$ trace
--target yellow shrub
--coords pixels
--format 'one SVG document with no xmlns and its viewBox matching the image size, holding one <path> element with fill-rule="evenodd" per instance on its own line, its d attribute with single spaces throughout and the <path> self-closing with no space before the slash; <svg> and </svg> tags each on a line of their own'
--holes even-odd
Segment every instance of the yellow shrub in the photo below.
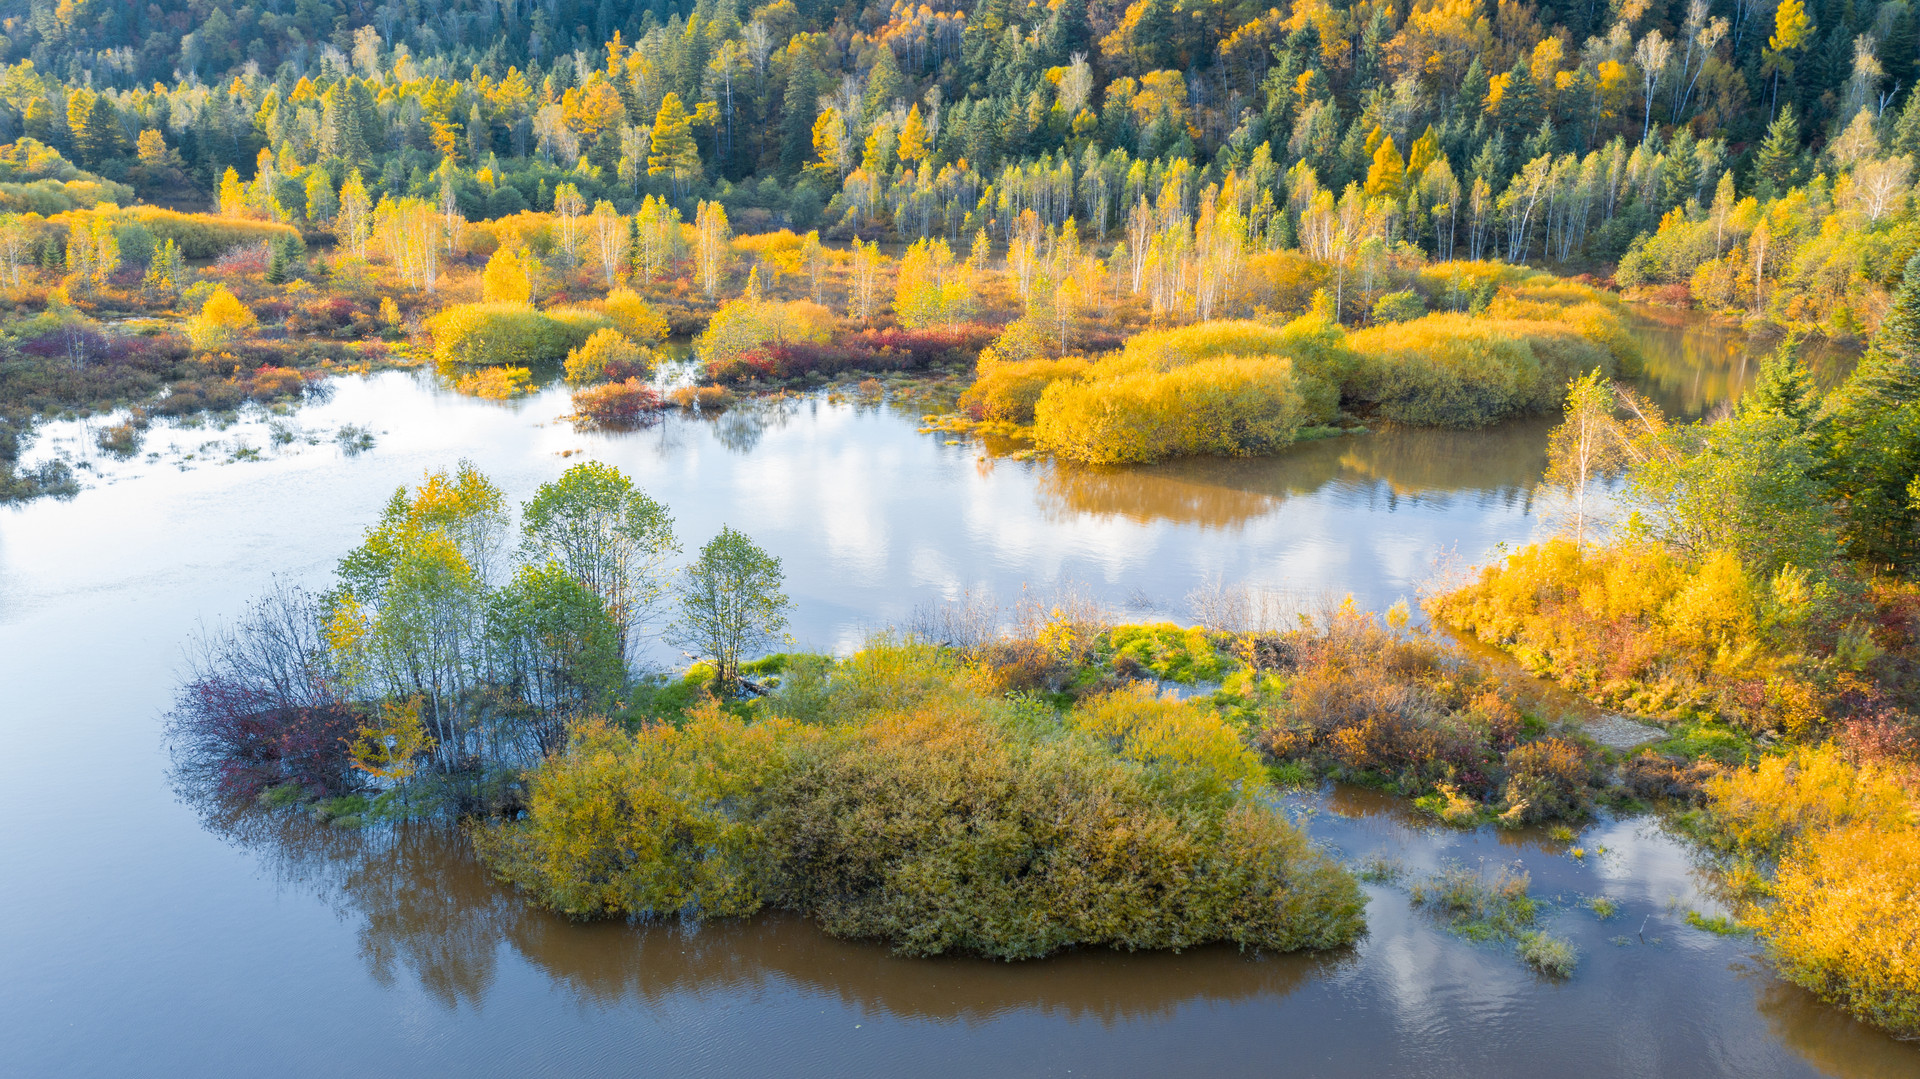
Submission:
<svg viewBox="0 0 1920 1079">
<path fill-rule="evenodd" d="M 1262 782 L 1263 773 L 1259 760 L 1234 729 L 1228 726 L 1214 710 L 1159 694 L 1152 685 L 1143 683 L 1087 700 L 1067 716 L 1069 727 L 1107 741 L 1123 758 L 1178 770 L 1195 782 L 1224 793 L 1238 789 L 1251 791 Z"/>
<path fill-rule="evenodd" d="M 1807 837 L 1780 865 L 1772 885 L 1773 901 L 1751 919 L 1782 976 L 1869 1023 L 1905 1038 L 1920 1037 L 1920 830 L 1859 821 Z"/>
<path fill-rule="evenodd" d="M 1309 414 L 1290 360 L 1274 357 L 1216 357 L 1161 371 L 1145 370 L 1087 381 L 1055 381 L 1046 387 L 1035 408 L 1035 442 L 1068 460 L 1100 464 L 1152 462 L 1189 454 L 1240 456 L 1269 452 L 1289 444 Z"/>
<path fill-rule="evenodd" d="M 456 384 L 457 392 L 490 400 L 505 400 L 530 390 L 531 373 L 526 367 L 494 367 L 485 368 L 463 375 Z"/>
<path fill-rule="evenodd" d="M 428 319 L 427 327 L 432 336 L 435 360 L 443 367 L 501 365 L 518 366 L 562 360 L 567 353 L 609 322 L 605 316 L 576 309 L 558 309 L 542 312 L 526 304 L 484 303 L 454 305 Z"/>
<path fill-rule="evenodd" d="M 959 406 L 983 419 L 1025 425 L 1033 423 L 1035 406 L 1046 387 L 1055 381 L 1083 376 L 1089 368 L 1087 361 L 1078 357 L 1055 359 L 1037 359 L 1013 362 L 992 362 L 982 358 L 975 381 L 959 398 Z"/>
<path fill-rule="evenodd" d="M 665 339 L 669 332 L 669 325 L 666 319 L 630 289 L 616 288 L 609 293 L 604 303 L 605 312 L 613 321 L 613 327 L 638 344 L 654 344 Z"/>
<path fill-rule="evenodd" d="M 482 273 L 482 299 L 488 303 L 529 304 L 532 298 L 532 271 L 526 260 L 516 250 L 501 248 L 490 257 Z"/>
<path fill-rule="evenodd" d="M 1878 767 L 1856 767 L 1833 745 L 1796 748 L 1783 755 L 1764 758 L 1751 767 L 1716 777 L 1706 784 L 1711 825 L 1716 842 L 1736 852 L 1763 857 L 1778 857 L 1803 835 L 1838 826 L 1857 824 L 1891 832 L 1908 825 L 1911 809 L 1905 792 L 1889 773 Z"/>
<path fill-rule="evenodd" d="M 597 331 L 577 348 L 569 352 L 564 366 L 568 383 L 578 384 L 647 377 L 651 374 L 652 358 L 648 350 L 642 349 L 618 330 L 608 328 Z"/>
<path fill-rule="evenodd" d="M 836 318 L 826 307 L 806 301 L 777 302 L 744 297 L 723 305 L 694 343 L 699 358 L 708 364 L 723 363 L 762 345 L 795 341 L 822 343 L 829 339 Z"/>
<path fill-rule="evenodd" d="M 201 350 L 216 350 L 228 347 L 242 337 L 258 323 L 250 308 L 223 286 L 214 289 L 205 302 L 200 314 L 188 320 L 187 329 L 189 339 L 194 348 Z"/>
</svg>

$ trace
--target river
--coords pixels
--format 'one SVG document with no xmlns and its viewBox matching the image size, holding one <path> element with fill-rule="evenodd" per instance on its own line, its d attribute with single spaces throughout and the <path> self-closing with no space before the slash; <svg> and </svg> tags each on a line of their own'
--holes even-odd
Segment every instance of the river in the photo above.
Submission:
<svg viewBox="0 0 1920 1079">
<path fill-rule="evenodd" d="M 798 647 L 842 651 L 942 600 L 989 597 L 1006 606 L 1068 585 L 1130 618 L 1182 618 L 1224 583 L 1305 604 L 1348 594 L 1374 609 L 1415 595 L 1424 581 L 1530 539 L 1542 525 L 1543 421 L 1476 433 L 1382 432 L 1310 443 L 1271 460 L 1190 462 L 1115 474 L 986 456 L 970 441 L 917 432 L 917 404 L 814 395 L 617 435 L 575 433 L 560 389 L 504 405 L 460 398 L 406 372 L 337 380 L 329 398 L 288 415 L 150 432 L 142 453 L 125 462 L 93 453 L 87 424 L 50 424 L 40 449 L 86 461 L 80 497 L 0 512 L 0 717 L 3 898 L 0 1075 L 294 1074 L 1053 1075 L 1916 1076 L 1920 1051 L 1866 1029 L 1768 975 L 1749 941 L 1690 928 L 1685 913 L 1721 910 L 1685 848 L 1648 820 L 1597 820 L 1570 842 L 1538 833 L 1459 833 L 1428 828 L 1394 801 L 1343 788 L 1289 796 L 1285 809 L 1348 859 L 1389 858 L 1406 869 L 1399 882 L 1368 883 L 1370 933 L 1353 949 L 1316 957 L 1084 953 L 1028 964 L 899 959 L 784 917 L 690 929 L 565 922 L 493 884 L 444 829 L 342 831 L 289 815 L 224 814 L 171 786 L 159 727 L 194 628 L 234 612 L 277 574 L 318 586 L 398 484 L 469 457 L 518 500 L 583 456 L 614 462 L 672 508 L 689 548 L 731 523 L 784 559 Z M 1577 943 L 1582 965 L 1566 983 L 1534 975 L 1504 946 L 1459 940 L 1409 901 L 1407 881 L 1450 863 L 1526 868 L 1550 929 Z M 1649 389 L 1675 414 L 1698 416 L 1735 396 L 1755 365 L 1737 336 L 1672 320 L 1647 324 Z M 350 453 L 333 438 L 344 424 L 369 429 L 373 448 Z M 1603 922 L 1587 903 L 1611 898 L 1619 912 Z"/>
</svg>

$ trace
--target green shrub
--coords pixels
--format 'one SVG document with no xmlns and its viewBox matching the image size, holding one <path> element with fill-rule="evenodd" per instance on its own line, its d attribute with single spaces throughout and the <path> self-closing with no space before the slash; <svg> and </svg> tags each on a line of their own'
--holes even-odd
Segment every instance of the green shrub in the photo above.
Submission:
<svg viewBox="0 0 1920 1079">
<path fill-rule="evenodd" d="M 1420 317 L 1427 312 L 1426 303 L 1419 293 L 1411 289 L 1384 294 L 1375 303 L 1372 313 L 1372 321 L 1376 323 L 1386 323 L 1403 322 Z"/>
</svg>

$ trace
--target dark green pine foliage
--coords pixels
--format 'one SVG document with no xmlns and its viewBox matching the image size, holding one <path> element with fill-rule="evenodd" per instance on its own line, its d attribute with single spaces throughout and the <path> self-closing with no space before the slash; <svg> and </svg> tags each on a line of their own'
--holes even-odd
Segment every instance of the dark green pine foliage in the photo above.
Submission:
<svg viewBox="0 0 1920 1079">
<path fill-rule="evenodd" d="M 1739 405 L 1743 411 L 1777 413 L 1793 421 L 1804 434 L 1812 428 L 1819 409 L 1819 400 L 1810 374 L 1799 356 L 1801 341 L 1799 333 L 1790 333 L 1781 343 L 1763 367 L 1753 386 L 1747 390 Z"/>
<path fill-rule="evenodd" d="M 1908 571 L 1920 564 L 1920 505 L 1916 505 L 1915 477 L 1920 475 L 1920 255 L 1907 262 L 1904 279 L 1868 353 L 1850 378 L 1830 396 L 1822 417 L 1827 451 L 1826 476 L 1841 506 L 1852 553 L 1876 566 Z"/>
<path fill-rule="evenodd" d="M 1779 114 L 1769 126 L 1767 134 L 1754 160 L 1754 187 L 1762 197 L 1775 197 L 1786 192 L 1801 180 L 1801 154 L 1799 142 L 1799 126 L 1792 105 L 1783 105 Z"/>
</svg>

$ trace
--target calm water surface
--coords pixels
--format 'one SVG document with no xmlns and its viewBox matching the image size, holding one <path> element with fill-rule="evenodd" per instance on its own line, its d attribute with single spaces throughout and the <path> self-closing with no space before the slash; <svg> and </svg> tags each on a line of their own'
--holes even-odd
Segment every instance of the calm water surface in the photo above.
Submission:
<svg viewBox="0 0 1920 1079">
<path fill-rule="evenodd" d="M 1089 953 L 1029 964 L 902 960 L 780 917 L 687 930 L 574 924 L 534 911 L 480 873 L 457 840 L 434 828 L 351 834 L 292 817 L 226 813 L 181 797 L 170 787 L 158 728 L 191 630 L 233 612 L 277 572 L 318 586 L 396 486 L 465 455 L 520 499 L 584 454 L 620 465 L 671 506 L 690 547 L 729 522 L 785 559 L 800 645 L 843 650 L 928 603 L 972 593 L 1009 603 L 1068 581 L 1133 617 L 1185 617 L 1194 590 L 1239 581 L 1305 599 L 1348 593 L 1374 608 L 1409 596 L 1444 563 L 1472 563 L 1535 534 L 1545 423 L 1472 434 L 1385 432 L 1303 446 L 1280 458 L 1101 473 L 982 458 L 975 447 L 915 433 L 914 410 L 809 399 L 615 437 L 574 433 L 556 391 L 507 406 L 460 399 L 401 373 L 340 382 L 331 400 L 280 420 L 154 433 L 136 461 L 96 460 L 85 494 L 0 514 L 0 813 L 2 1075 L 472 1074 L 849 1075 L 1920 1075 L 1920 1051 L 1864 1029 L 1766 974 L 1747 943 L 1689 929 L 1684 912 L 1719 910 L 1683 847 L 1644 821 L 1599 821 L 1579 837 L 1584 859 L 1540 835 L 1434 832 L 1392 801 L 1342 789 L 1289 799 L 1287 810 L 1345 857 L 1399 862 L 1404 883 L 1368 884 L 1370 934 L 1352 950 L 1311 958 Z M 1554 929 L 1581 947 L 1581 970 L 1566 984 L 1539 979 L 1501 947 L 1459 941 L 1410 904 L 1404 882 L 1446 864 L 1525 866 Z M 1698 415 L 1737 394 L 1753 364 L 1739 340 L 1696 328 L 1651 328 L 1671 339 L 1649 381 L 1671 411 Z M 350 456 L 331 441 L 341 424 L 367 425 L 378 445 Z M 44 451 L 85 446 L 89 432 L 70 424 L 51 429 Z M 1610 896 L 1621 912 L 1602 923 L 1583 902 Z"/>
</svg>

